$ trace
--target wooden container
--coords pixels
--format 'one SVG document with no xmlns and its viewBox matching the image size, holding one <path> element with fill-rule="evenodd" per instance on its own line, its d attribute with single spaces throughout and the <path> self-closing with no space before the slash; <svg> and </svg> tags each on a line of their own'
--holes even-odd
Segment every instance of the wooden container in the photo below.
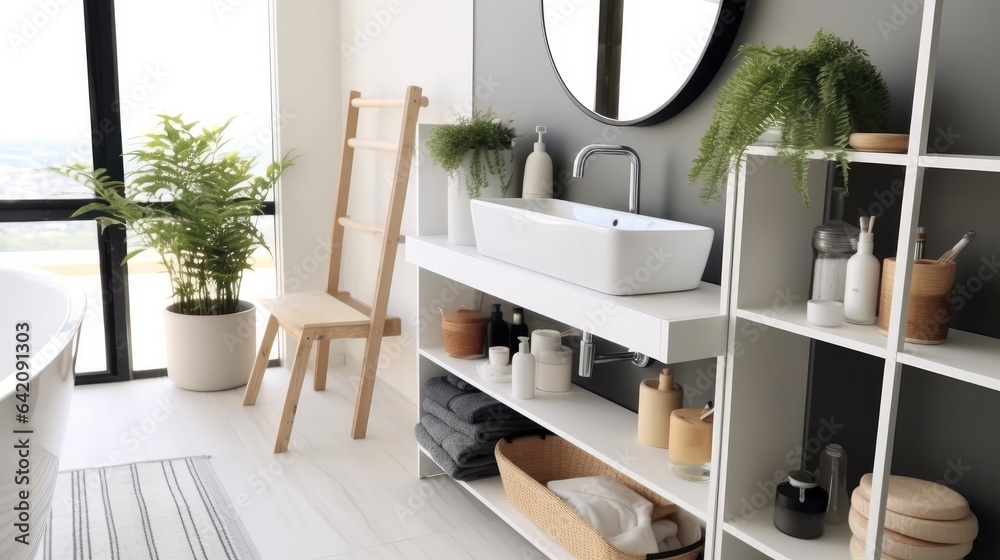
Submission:
<svg viewBox="0 0 1000 560">
<path fill-rule="evenodd" d="M 912 275 L 905 336 L 906 342 L 921 344 L 941 344 L 947 339 L 950 318 L 950 297 L 953 287 L 956 267 L 955 262 L 937 265 L 934 260 L 921 259 L 914 262 Z M 886 258 L 883 263 L 882 283 L 879 301 L 878 329 L 881 334 L 888 334 L 895 266 L 896 262 L 895 258 Z"/>
<path fill-rule="evenodd" d="M 490 317 L 475 310 L 461 309 L 442 318 L 443 345 L 446 353 L 451 357 L 464 358 L 480 358 L 485 356 L 485 343 L 486 327 Z"/>
</svg>

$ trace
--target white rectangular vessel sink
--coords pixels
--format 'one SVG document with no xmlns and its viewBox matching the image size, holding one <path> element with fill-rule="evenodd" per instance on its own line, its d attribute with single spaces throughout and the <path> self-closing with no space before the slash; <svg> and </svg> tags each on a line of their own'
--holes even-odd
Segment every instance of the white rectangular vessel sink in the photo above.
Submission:
<svg viewBox="0 0 1000 560">
<path fill-rule="evenodd" d="M 712 228 L 675 221 L 639 215 L 555 199 L 494 199 L 473 199 L 471 203 L 477 248 L 481 254 L 611 295 L 632 295 L 690 290 L 698 287 L 706 265 L 714 234 Z"/>
</svg>

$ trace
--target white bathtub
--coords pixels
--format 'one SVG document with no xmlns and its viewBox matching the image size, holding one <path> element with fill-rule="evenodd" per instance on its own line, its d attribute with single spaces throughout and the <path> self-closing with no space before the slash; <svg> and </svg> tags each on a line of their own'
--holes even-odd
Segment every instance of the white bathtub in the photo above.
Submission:
<svg viewBox="0 0 1000 560">
<path fill-rule="evenodd" d="M 57 277 L 37 271 L 0 268 L 0 558 L 7 560 L 32 559 L 48 520 L 74 383 L 73 366 L 79 331 L 86 306 L 85 297 L 82 292 L 64 287 Z"/>
</svg>

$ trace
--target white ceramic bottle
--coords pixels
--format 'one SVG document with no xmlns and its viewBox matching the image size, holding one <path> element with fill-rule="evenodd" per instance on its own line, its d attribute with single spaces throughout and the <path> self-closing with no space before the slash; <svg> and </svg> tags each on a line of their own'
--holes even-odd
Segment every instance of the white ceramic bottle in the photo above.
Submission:
<svg viewBox="0 0 1000 560">
<path fill-rule="evenodd" d="M 553 165 L 550 157 L 545 150 L 543 135 L 546 131 L 546 126 L 537 126 L 538 140 L 534 145 L 534 150 L 526 160 L 522 186 L 522 198 L 553 198 Z"/>
<path fill-rule="evenodd" d="M 871 324 L 875 322 L 880 268 L 880 262 L 873 254 L 873 233 L 864 231 L 859 234 L 858 251 L 848 260 L 846 273 L 844 301 L 844 320 L 850 323 L 859 324 Z"/>
<path fill-rule="evenodd" d="M 514 398 L 521 399 L 530 399 L 534 397 L 535 391 L 535 358 L 529 351 L 528 337 L 521 335 L 519 350 L 513 357 L 512 362 L 512 394 Z"/>
</svg>

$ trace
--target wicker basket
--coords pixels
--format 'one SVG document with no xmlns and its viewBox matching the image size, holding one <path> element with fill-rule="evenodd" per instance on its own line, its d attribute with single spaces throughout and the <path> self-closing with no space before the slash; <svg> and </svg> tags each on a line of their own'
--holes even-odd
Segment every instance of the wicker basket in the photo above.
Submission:
<svg viewBox="0 0 1000 560">
<path fill-rule="evenodd" d="M 518 509 L 564 548 L 578 558 L 585 560 L 647 560 L 667 558 L 674 560 L 695 560 L 701 557 L 704 546 L 704 534 L 699 542 L 681 549 L 657 554 L 637 555 L 624 552 L 616 548 L 577 513 L 573 507 L 547 488 L 546 484 L 553 480 L 602 475 L 621 483 L 651 501 L 654 506 L 652 516 L 654 520 L 673 514 L 691 515 L 681 511 L 677 506 L 606 464 L 557 436 L 525 436 L 511 441 L 501 440 L 496 447 L 496 457 L 506 497 Z"/>
</svg>

